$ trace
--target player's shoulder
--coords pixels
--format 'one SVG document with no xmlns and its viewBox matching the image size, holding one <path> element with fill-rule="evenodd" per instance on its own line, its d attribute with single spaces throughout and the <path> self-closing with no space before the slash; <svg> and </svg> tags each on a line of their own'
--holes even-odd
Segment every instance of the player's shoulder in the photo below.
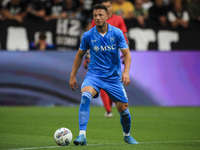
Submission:
<svg viewBox="0 0 200 150">
<path fill-rule="evenodd" d="M 120 29 L 114 26 L 109 24 L 109 28 L 111 29 L 108 29 L 113 31 L 113 32 L 117 34 L 117 33 L 122 32 Z"/>
<path fill-rule="evenodd" d="M 90 37 L 92 34 L 93 36 L 94 30 L 95 27 L 94 27 L 89 30 L 83 33 L 84 38 L 85 36 Z"/>
<path fill-rule="evenodd" d="M 118 28 L 114 26 L 110 25 L 109 26 L 110 29 L 109 29 L 112 33 L 117 39 L 121 37 L 122 35 L 123 37 L 123 32 Z"/>
</svg>

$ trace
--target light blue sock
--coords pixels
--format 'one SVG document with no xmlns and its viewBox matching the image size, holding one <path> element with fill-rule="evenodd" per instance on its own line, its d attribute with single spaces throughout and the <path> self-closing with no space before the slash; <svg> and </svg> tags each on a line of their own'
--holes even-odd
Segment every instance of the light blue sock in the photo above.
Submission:
<svg viewBox="0 0 200 150">
<path fill-rule="evenodd" d="M 87 128 L 87 124 L 89 120 L 90 110 L 90 104 L 92 97 L 91 93 L 87 92 L 83 92 L 82 95 L 80 106 L 79 111 L 79 130 L 85 130 L 85 132 Z"/>
<path fill-rule="evenodd" d="M 130 133 L 131 123 L 131 118 L 128 107 L 125 111 L 119 112 L 120 116 L 120 118 L 121 124 L 123 128 L 123 132 L 127 134 Z"/>
</svg>

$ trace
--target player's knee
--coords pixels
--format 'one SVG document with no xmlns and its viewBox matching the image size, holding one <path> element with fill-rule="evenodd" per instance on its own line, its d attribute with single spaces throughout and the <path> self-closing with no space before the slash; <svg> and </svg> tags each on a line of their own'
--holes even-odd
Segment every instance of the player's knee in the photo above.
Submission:
<svg viewBox="0 0 200 150">
<path fill-rule="evenodd" d="M 118 113 L 123 116 L 130 114 L 129 113 L 129 109 L 128 108 L 125 110 Z"/>
<path fill-rule="evenodd" d="M 87 102 L 88 103 L 89 101 L 89 104 L 92 98 L 92 94 L 89 92 L 83 92 L 82 94 L 82 98 L 81 103 L 83 104 Z"/>
<path fill-rule="evenodd" d="M 118 112 L 121 112 L 126 110 L 127 108 L 128 110 L 128 103 L 124 103 L 119 102 L 115 103 L 117 107 Z"/>
<path fill-rule="evenodd" d="M 91 86 L 86 86 L 82 88 L 81 91 L 82 95 L 84 92 L 87 92 L 91 94 L 93 98 L 97 93 L 97 91 Z"/>
</svg>

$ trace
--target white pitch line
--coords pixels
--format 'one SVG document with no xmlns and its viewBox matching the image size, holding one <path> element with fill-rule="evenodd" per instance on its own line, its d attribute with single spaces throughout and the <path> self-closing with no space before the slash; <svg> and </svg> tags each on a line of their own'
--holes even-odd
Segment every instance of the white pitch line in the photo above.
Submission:
<svg viewBox="0 0 200 150">
<path fill-rule="evenodd" d="M 8 150 L 29 150 L 40 149 L 53 148 L 59 148 L 63 146 L 46 146 L 44 147 L 36 147 L 24 148 L 10 149 Z"/>
<path fill-rule="evenodd" d="M 200 142 L 200 140 L 196 140 L 192 141 L 163 141 L 149 142 L 137 142 L 140 144 L 159 144 L 162 143 L 160 144 L 165 143 L 189 143 L 193 142 L 197 143 Z"/>
<path fill-rule="evenodd" d="M 198 142 L 196 143 L 200 142 L 200 140 L 195 140 L 191 141 L 163 141 L 147 142 L 138 142 L 138 144 L 160 144 L 164 143 L 162 144 L 167 143 L 189 143 L 196 142 L 194 143 Z M 63 148 L 63 146 L 47 146 L 43 147 L 35 147 L 25 148 L 9 149 L 10 150 L 31 150 L 44 149 L 59 148 Z M 105 146 L 112 145 L 110 146 L 115 145 L 122 145 L 127 143 L 103 143 L 101 144 L 87 144 L 87 146 Z"/>
</svg>

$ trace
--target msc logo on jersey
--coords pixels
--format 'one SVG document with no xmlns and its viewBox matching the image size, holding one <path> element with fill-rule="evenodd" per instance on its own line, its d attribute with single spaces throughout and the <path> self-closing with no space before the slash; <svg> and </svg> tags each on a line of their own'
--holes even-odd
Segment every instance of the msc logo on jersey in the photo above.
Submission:
<svg viewBox="0 0 200 150">
<path fill-rule="evenodd" d="M 112 44 L 114 45 L 108 45 L 103 47 L 102 45 L 101 47 L 101 51 L 109 51 L 117 49 L 116 48 L 116 44 Z"/>
<path fill-rule="evenodd" d="M 104 51 L 109 51 L 117 49 L 116 48 L 116 44 L 111 45 L 101 46 L 100 45 L 100 49 L 98 46 L 94 46 L 93 50 L 94 48 L 94 51 L 98 52 L 99 50 Z"/>
</svg>

